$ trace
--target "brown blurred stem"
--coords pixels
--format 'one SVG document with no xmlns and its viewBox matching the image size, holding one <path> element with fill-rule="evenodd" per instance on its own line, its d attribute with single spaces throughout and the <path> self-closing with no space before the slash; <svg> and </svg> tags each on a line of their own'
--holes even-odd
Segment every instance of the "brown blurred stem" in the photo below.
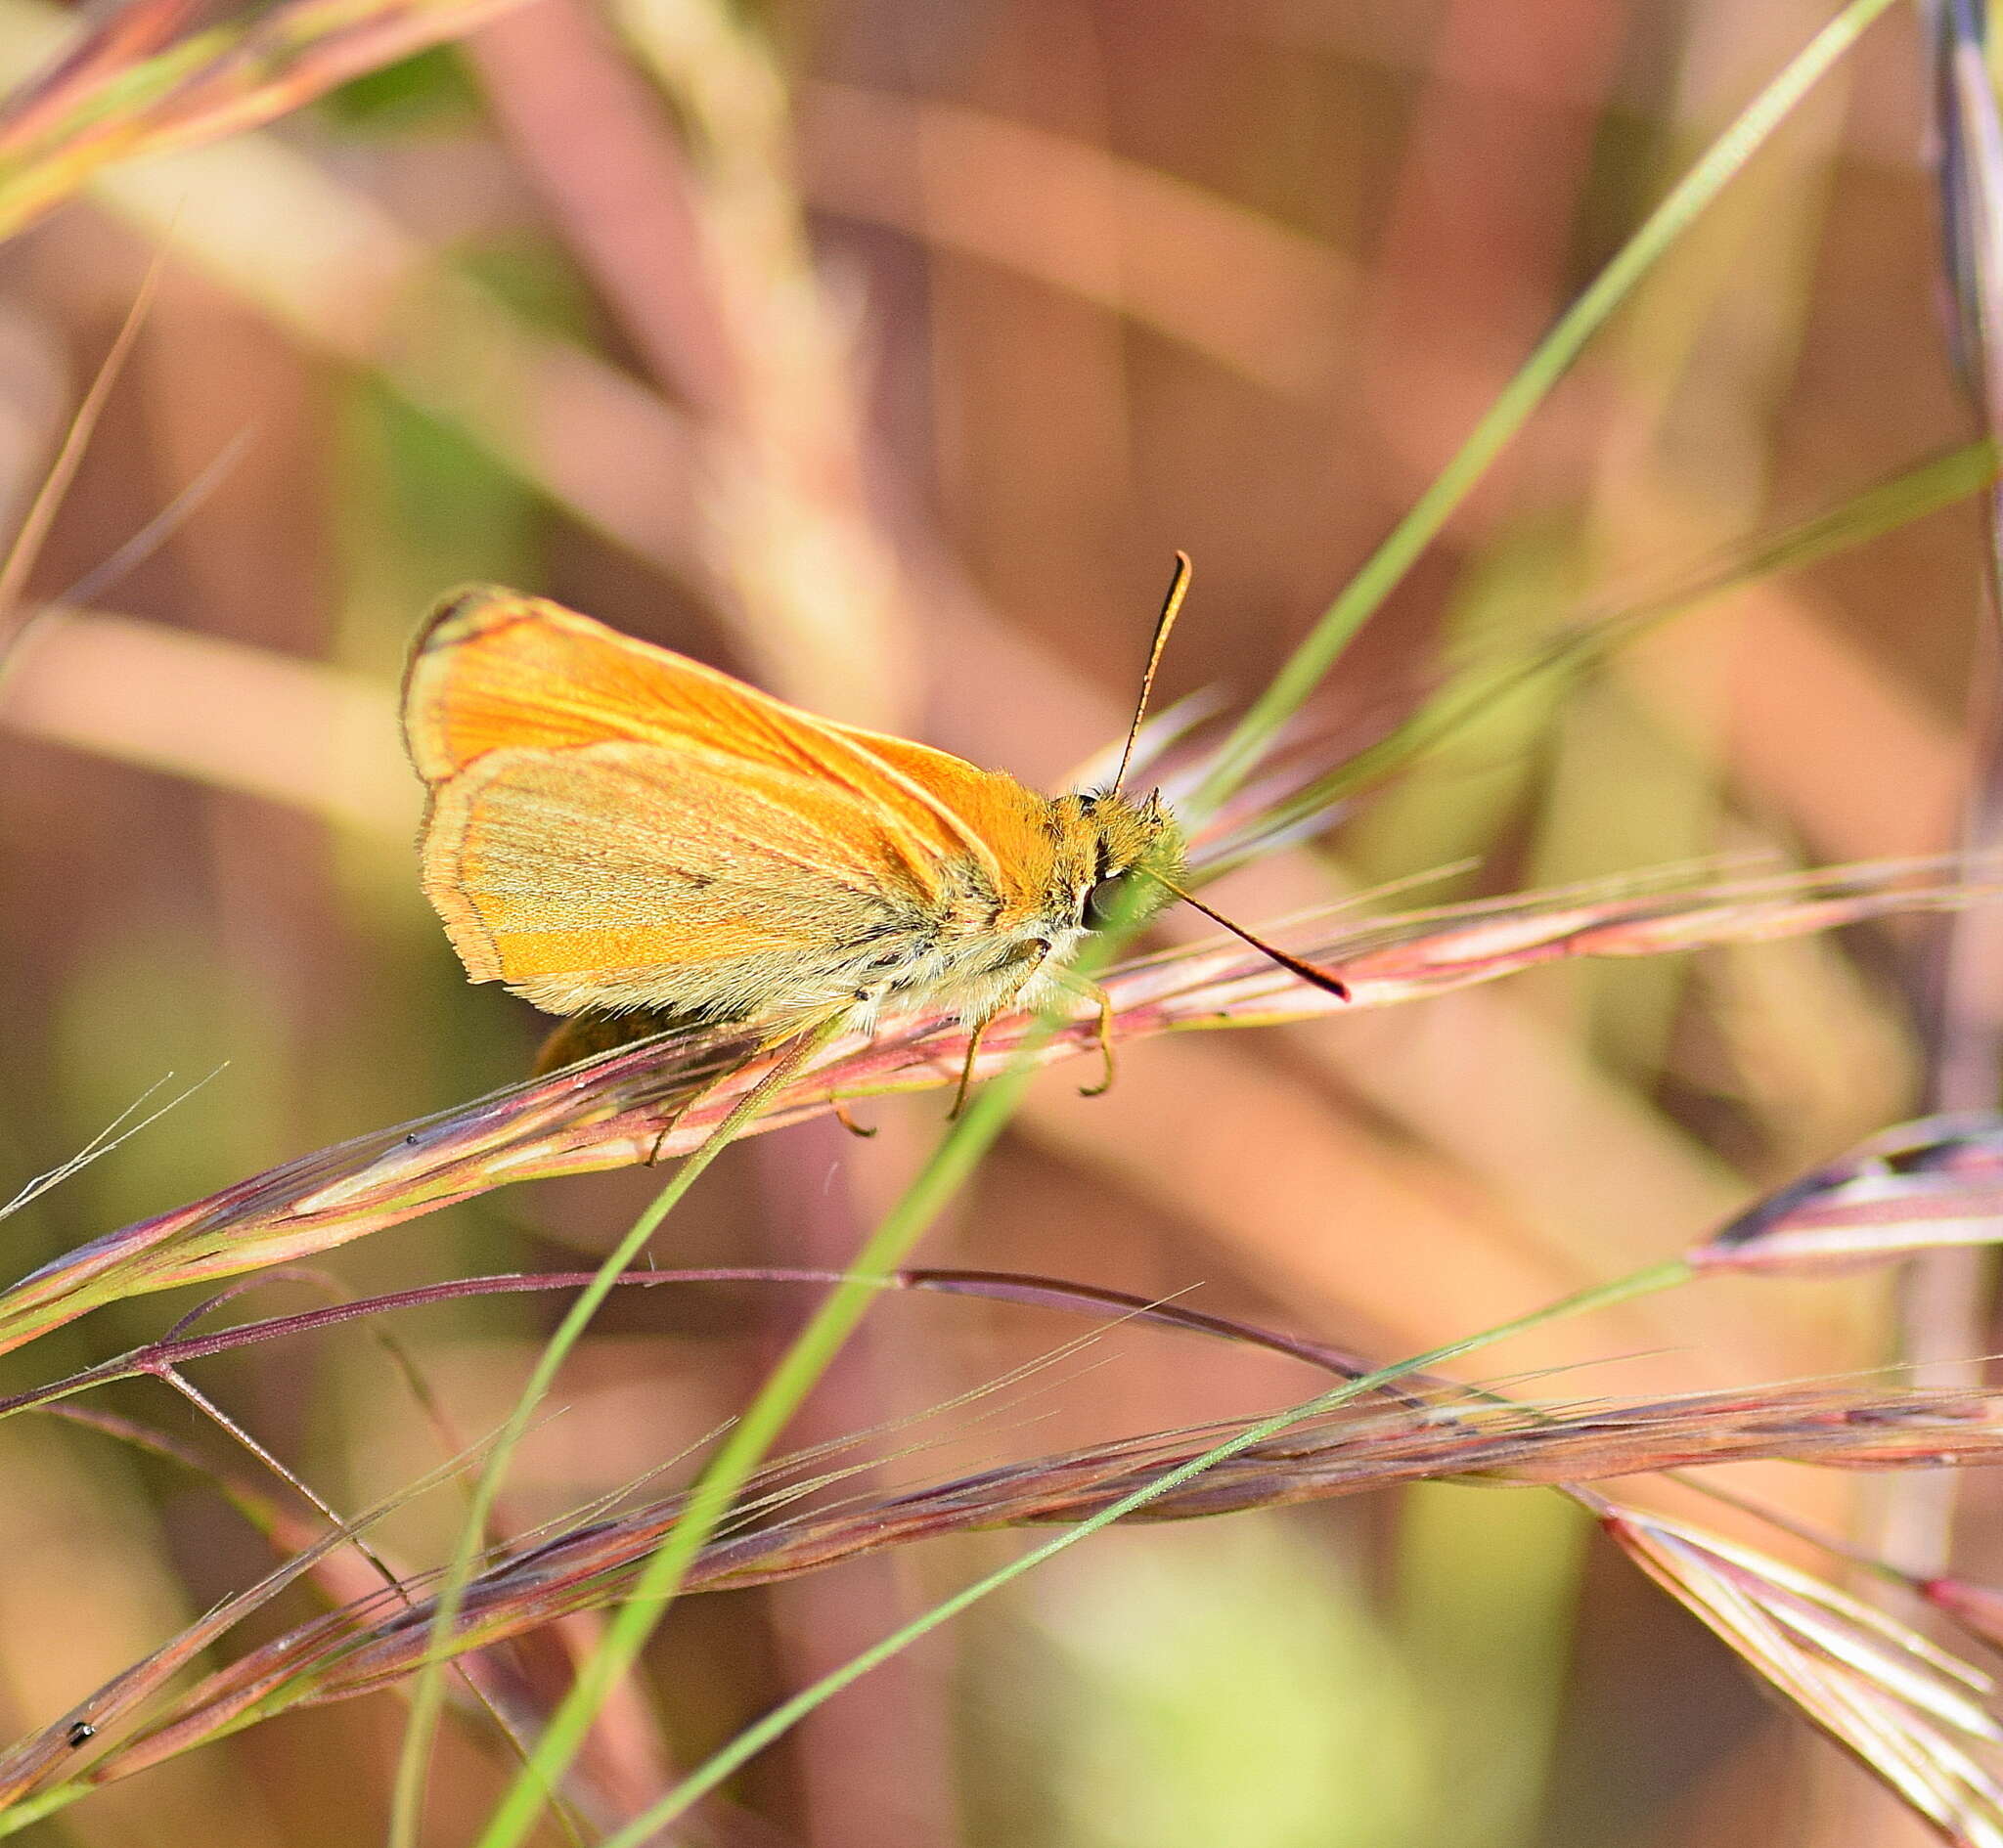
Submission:
<svg viewBox="0 0 2003 1848">
<path fill-rule="evenodd" d="M 45 476 L 0 566 L 0 657 L 2 661 L 22 629 L 13 618 L 50 530 L 79 467 L 104 410 L 136 342 L 158 286 L 164 255 L 155 257 L 111 345 L 67 428 Z"/>
<path fill-rule="evenodd" d="M 1985 22 L 1978 0 L 1936 0 L 1931 19 L 1936 53 L 1937 163 L 1954 336 L 1962 374 L 1985 430 L 2003 429 L 2003 272 L 1999 266 L 1999 230 L 2003 230 L 2003 127 L 1985 55 Z M 1935 1111 L 1986 1110 L 1996 1105 L 1999 1056 L 2003 1056 L 2003 918 L 1992 912 L 1951 918 L 1944 927 L 1932 1030 L 1930 1104 Z M 1899 1304 L 1899 1348 L 1922 1385 L 1966 1386 L 1979 1381 L 1989 1288 L 1989 1260 L 1977 1250 L 1941 1250 L 1918 1258 L 1904 1274 Z M 1990 619 L 1979 638 L 1968 723 L 1971 771 L 1963 832 L 1966 850 L 1980 854 L 2003 844 L 2003 719 L 1998 706 L 1998 614 L 2003 611 L 2003 506 L 1993 488 L 1985 503 L 1984 583 Z M 1900 1482 L 1887 1501 L 1879 1545 L 1906 1570 L 1937 1574 L 1948 1562 L 1958 1480 L 1952 1473 Z"/>
<path fill-rule="evenodd" d="M 466 41 L 465 51 L 481 77 L 490 105 L 528 175 L 550 202 L 554 224 L 585 268 L 658 384 L 705 418 L 728 415 L 738 393 L 736 363 L 703 250 L 694 182 L 657 100 L 624 58 L 599 16 L 574 0 L 547 0 L 507 15 Z"/>
</svg>

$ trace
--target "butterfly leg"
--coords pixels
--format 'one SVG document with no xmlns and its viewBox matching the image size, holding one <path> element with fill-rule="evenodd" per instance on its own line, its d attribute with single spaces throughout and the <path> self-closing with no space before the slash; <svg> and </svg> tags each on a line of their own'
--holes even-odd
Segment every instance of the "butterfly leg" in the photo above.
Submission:
<svg viewBox="0 0 2003 1848">
<path fill-rule="evenodd" d="M 697 1088 L 664 1121 L 645 1158 L 645 1165 L 651 1167 L 659 1163 L 663 1146 L 683 1119 L 707 1098 L 739 1068 L 732 1068 L 720 1073 Z"/>
<path fill-rule="evenodd" d="M 1080 1086 L 1079 1095 L 1087 1097 L 1100 1096 L 1111 1090 L 1117 1075 L 1117 1070 L 1113 1033 L 1114 1013 L 1111 997 L 1102 987 L 1092 983 L 1090 991 L 1096 1004 L 1096 1039 L 1102 1062 L 1102 1078 L 1096 1084 Z"/>
<path fill-rule="evenodd" d="M 969 1038 L 953 1105 L 948 1114 L 948 1121 L 957 1120 L 963 1112 L 970 1093 L 975 1066 L 983 1039 L 995 1016 L 991 1014 L 976 1025 Z"/>
<path fill-rule="evenodd" d="M 1112 999 L 1103 987 L 1072 970 L 1060 970 L 1054 973 L 1056 981 L 1070 991 L 1092 1001 L 1096 1008 L 1096 1039 L 1103 1069 L 1101 1080 L 1097 1084 L 1079 1087 L 1081 1096 L 1100 1096 L 1110 1090 L 1117 1075 L 1113 1031 L 1115 1018 Z"/>
<path fill-rule="evenodd" d="M 1113 1035 L 1114 1012 L 1111 999 L 1102 987 L 1067 970 L 1051 971 L 1061 986 L 1094 1000 L 1097 1008 L 1097 1039 L 1104 1066 L 1102 1080 L 1096 1085 L 1081 1087 L 1081 1095 L 1097 1096 L 1110 1089 L 1116 1075 Z M 974 1069 L 985 1034 L 995 1019 L 1013 1003 L 1028 979 L 1024 979 L 976 1026 L 969 1040 L 949 1121 L 957 1119 L 964 1109 L 971 1087 Z"/>
</svg>

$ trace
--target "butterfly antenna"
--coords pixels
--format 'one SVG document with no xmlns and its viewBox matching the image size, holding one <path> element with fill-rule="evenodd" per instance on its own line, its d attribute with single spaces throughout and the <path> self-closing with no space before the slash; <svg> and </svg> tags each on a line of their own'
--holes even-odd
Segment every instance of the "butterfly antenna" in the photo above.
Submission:
<svg viewBox="0 0 2003 1848">
<path fill-rule="evenodd" d="M 1265 941 L 1203 902 L 1186 891 L 1158 875 L 1148 874 L 1176 898 L 1188 904 L 1303 981 L 1341 999 L 1351 999 L 1351 990 L 1339 978 Z"/>
<path fill-rule="evenodd" d="M 1111 789 L 1117 795 L 1122 788 L 1147 710 L 1158 666 L 1191 581 L 1193 566 L 1187 553 L 1178 550 L 1173 577 L 1159 615 L 1135 709 Z"/>
</svg>

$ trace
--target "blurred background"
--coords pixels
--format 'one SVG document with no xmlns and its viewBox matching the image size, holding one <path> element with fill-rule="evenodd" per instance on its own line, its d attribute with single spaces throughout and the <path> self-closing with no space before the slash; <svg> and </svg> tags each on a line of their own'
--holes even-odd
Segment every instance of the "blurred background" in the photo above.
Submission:
<svg viewBox="0 0 2003 1848">
<path fill-rule="evenodd" d="M 18 518 L 150 269 L 159 287 L 20 608 L 37 612 L 0 689 L 0 1193 L 66 1159 L 152 1085 L 203 1085 L 163 1120 L 5 1223 L 9 1273 L 299 1152 L 467 1099 L 521 1075 L 543 1024 L 500 990 L 468 988 L 418 888 L 394 692 L 409 636 L 438 594 L 472 577 L 537 590 L 830 714 L 918 736 L 1051 788 L 1124 726 L 1173 547 L 1197 562 L 1163 689 L 1247 698 L 1464 436 L 1539 334 L 1708 140 L 1828 16 L 1827 0 L 1238 0 L 822 1 L 727 11 L 718 0 L 536 0 L 245 135 L 100 171 L 85 195 L 0 248 L 0 491 Z M 678 1840 L 844 1848 L 1584 1848 L 1913 1842 L 1912 1826 L 1551 1495 L 1441 1488 L 1097 1540 L 866 1682 L 767 1754 Z M 1751 1197 L 1925 1101 L 1930 935 L 1885 930 L 1570 969 L 1349 1021 L 1144 1044 L 1103 1101 L 1053 1073 L 922 1260 L 1036 1271 L 1184 1300 L 1393 1357 L 1670 1253 Z M 1895 11 L 1807 101 L 1606 331 L 1322 689 L 1315 726 L 1347 750 L 1381 736 L 1456 661 L 1496 657 L 1640 599 L 1976 432 L 1944 337 L 1926 66 L 1912 16 Z M 1952 848 L 1982 610 L 1981 525 L 1964 506 L 1675 621 L 1581 685 L 1526 687 L 1303 851 L 1232 876 L 1218 902 L 1247 919 L 1425 873 L 1409 902 L 1496 894 L 1701 858 L 1764 869 Z M 11 1733 L 42 1722 L 270 1561 L 201 1474 L 70 1429 L 0 1429 L 0 1710 Z M 651 1689 L 599 1741 L 607 1782 L 637 1793 L 1020 1543 L 991 1535 L 683 1606 L 653 1647 Z M 522 1528 L 676 1458 L 739 1405 L 812 1295 L 736 1287 L 645 1292 L 603 1312 L 514 1475 L 507 1518 Z M 97 1796 L 21 1839 L 107 1848 L 334 1848 L 379 1832 L 402 1709 L 382 1698 L 287 1719 Z M 1715 1283 L 1483 1355 L 1484 1378 L 1553 1367 L 1562 1393 L 1682 1389 L 1875 1366 L 1892 1352 L 1885 1288 Z M 894 1478 L 1286 1403 L 1315 1384 L 1279 1361 L 1130 1327 L 984 1403 L 878 1440 Z M 868 1104 L 870 1143 L 820 1122 L 729 1152 L 656 1242 L 659 1262 L 839 1264 L 936 1137 L 941 1098 Z M 206 1366 L 200 1383 L 339 1508 L 357 1508 L 437 1463 L 441 1441 L 391 1355 L 355 1330 Z M 627 1172 L 497 1194 L 354 1245 L 310 1277 L 260 1284 L 254 1313 L 476 1273 L 592 1263 L 654 1190 Z M 1073 1339 L 1080 1324 L 1019 1307 L 889 1300 L 792 1435 L 812 1443 L 916 1414 Z M 560 1305 L 526 1298 L 428 1309 L 386 1326 L 461 1432 L 499 1421 Z M 8 1389 L 123 1349 L 191 1303 L 121 1304 L 11 1361 Z M 462 1841 L 507 1769 L 467 1734 L 439 1760 L 435 1840 Z M 1881 1520 L 1876 1483 L 1767 1469 L 1753 1485 L 1815 1520 Z M 0 77 L 24 79 L 70 29 L 44 0 L 0 0 Z M 99 1400 L 238 1465 L 190 1409 L 134 1384 Z M 455 1513 L 437 1496 L 390 1523 L 393 1558 L 435 1559 Z"/>
</svg>

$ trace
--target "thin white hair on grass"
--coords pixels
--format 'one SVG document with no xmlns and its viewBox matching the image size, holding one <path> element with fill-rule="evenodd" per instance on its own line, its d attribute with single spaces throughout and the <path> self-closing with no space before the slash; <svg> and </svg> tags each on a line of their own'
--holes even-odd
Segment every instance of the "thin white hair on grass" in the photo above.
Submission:
<svg viewBox="0 0 2003 1848">
<path fill-rule="evenodd" d="M 977 1434 L 987 1439 L 1027 1431 L 1056 1416 L 1061 1406 L 1035 1411 L 1027 1410 L 1030 1400 L 1071 1388 L 1118 1357 L 1103 1355 L 1038 1386 L 1035 1392 L 987 1407 L 951 1431 L 902 1445 L 884 1456 L 868 1458 L 847 1468 L 805 1480 L 782 1493 L 740 1503 L 716 1530 L 718 1537 L 732 1537 L 754 1527 L 755 1518 L 803 1501 L 833 1486 L 889 1465 L 931 1456 L 971 1440 Z M 878 1497 L 865 1491 L 818 1502 L 811 1512 L 817 1518 L 868 1505 Z M 996 1381 L 977 1390 L 985 1393 L 1006 1390 L 1005 1382 Z M 937 1416 L 943 1408 L 935 1408 L 918 1418 Z"/>
<path fill-rule="evenodd" d="M 1202 687 L 1146 718 L 1135 736 L 1134 752 L 1128 766 L 1129 779 L 1138 779 L 1167 753 L 1224 711 L 1230 701 L 1221 687 Z M 1081 792 L 1109 785 L 1118 768 L 1122 743 L 1114 741 L 1094 752 L 1060 779 L 1060 788 Z M 1165 796 L 1174 779 L 1163 777 Z"/>
<path fill-rule="evenodd" d="M 1022 1400 L 985 1405 L 953 1432 L 899 1448 L 891 1458 L 873 1457 L 796 1480 L 803 1468 L 852 1451 L 861 1445 L 973 1406 L 1063 1362 L 1104 1338 L 1104 1329 L 1095 1329 L 957 1394 L 916 1411 L 849 1431 L 779 1458 L 753 1477 L 747 1488 L 764 1490 L 741 1498 L 719 1530 L 719 1537 L 744 1530 L 756 1521 L 888 1462 L 931 1453 L 966 1439 L 976 1425 L 991 1432 L 1002 1413 L 1021 1409 Z M 616 1511 L 660 1476 L 716 1442 L 738 1422 L 733 1416 L 638 1475 L 513 1537 L 506 1547 L 489 1548 L 482 1569 L 504 1574 L 599 1522 L 633 1518 L 645 1510 Z M 1037 1387 L 1038 1396 L 1067 1386 L 1116 1357 L 1107 1356 Z M 1025 1429 L 1048 1413 L 1020 1418 L 1000 1429 L 1010 1431 Z M 437 1573 L 415 1574 L 406 1582 L 421 1586 L 436 1581 Z M 1119 1320 L 1133 1320 L 1141 1311 L 1130 1311 Z"/>
<path fill-rule="evenodd" d="M 782 1530 L 785 1511 L 893 1461 L 929 1454 L 966 1440 L 977 1424 L 992 1435 L 1001 1413 L 1021 1410 L 1021 1399 L 984 1406 L 971 1421 L 950 1432 L 900 1448 L 890 1457 L 869 1457 L 794 1481 L 803 1466 L 848 1451 L 875 1436 L 900 1431 L 990 1398 L 1038 1374 L 1046 1373 L 1103 1338 L 1104 1330 L 1094 1330 L 961 1393 L 912 1414 L 841 1435 L 780 1459 L 752 1478 L 747 1488 L 764 1487 L 765 1493 L 744 1495 L 718 1525 L 712 1541 L 722 1542 L 759 1530 Z M 622 1515 L 613 1512 L 638 1489 L 731 1428 L 732 1421 L 627 1483 L 533 1528 L 508 1546 L 487 1549 L 467 1589 L 480 1582 L 489 1592 L 560 1557 L 566 1546 L 584 1540 L 595 1527 L 624 1521 L 645 1523 L 667 1510 L 635 1508 Z M 1036 1386 L 1038 1396 L 1068 1386 L 1116 1356 L 1106 1356 Z M 869 1504 L 871 1496 L 861 1492 L 818 1503 L 814 1515 L 823 1518 Z M 407 1576 L 405 1585 L 429 1594 L 444 1581 L 443 1569 Z M 1037 1421 L 1024 1416 L 999 1429 L 1014 1431 Z"/>
<path fill-rule="evenodd" d="M 1646 1404 L 1663 1406 L 1735 1398 L 1748 1398 L 1762 1392 L 1795 1398 L 1820 1388 L 1913 1386 L 1912 1381 L 1900 1379 L 1915 1372 L 1914 1362 L 1895 1358 L 1871 1365 L 1794 1375 L 1780 1381 L 1758 1380 L 1724 1387 L 1705 1386 L 1648 1396 Z M 1586 1357 L 1470 1384 L 1466 1390 L 1500 1394 L 1539 1381 L 1633 1361 L 1679 1357 L 1692 1351 L 1678 1346 L 1625 1350 L 1603 1357 Z M 2003 1350 L 1975 1354 L 1970 1365 L 1983 1366 L 2003 1359 Z M 1965 1390 L 1968 1396 L 1984 1396 L 1987 1388 L 1939 1388 L 1940 1393 Z M 1582 1407 L 1597 1401 L 1581 1399 L 1566 1402 Z"/>
<path fill-rule="evenodd" d="M 791 1504 L 824 1488 L 887 1464 L 929 1455 L 967 1440 L 978 1430 L 983 1437 L 1025 1430 L 1054 1415 L 1054 1410 L 1029 1411 L 1034 1402 L 1070 1389 L 1091 1374 L 1121 1358 L 1117 1353 L 1097 1356 L 1057 1376 L 1054 1370 L 1105 1341 L 1112 1330 L 1201 1287 L 1191 1284 L 1182 1290 L 1123 1313 L 995 1377 L 917 1411 L 860 1430 L 781 1459 L 752 1480 L 781 1482 L 804 1464 L 973 1407 L 972 1415 L 948 1433 L 900 1446 L 893 1452 L 740 1502 L 718 1529 L 719 1534 L 741 1531 L 754 1516 Z M 1003 1400 L 1001 1395 L 1035 1379 L 1034 1388 Z M 824 1505 L 833 1511 L 868 1498 L 856 1497 Z"/>
<path fill-rule="evenodd" d="M 490 1439 L 484 1437 L 407 1486 L 393 1491 L 323 1535 L 246 1586 L 219 1598 L 175 1636 L 107 1681 L 61 1715 L 0 1752 L 0 1808 L 46 1784 L 49 1771 L 74 1761 L 74 1727 L 87 1725 L 94 1736 L 132 1716 L 137 1707 L 162 1688 L 165 1682 L 248 1613 L 260 1607 L 333 1553 L 393 1512 L 447 1481 L 476 1459 Z M 396 1596 L 384 1586 L 369 1595 L 372 1602 Z"/>
<path fill-rule="evenodd" d="M 1112 1327 L 1135 1320 L 1201 1286 L 1194 1285 L 1125 1312 L 997 1376 L 918 1410 L 847 1432 L 779 1459 L 752 1478 L 746 1493 L 718 1526 L 717 1538 L 731 1537 L 814 1496 L 889 1464 L 936 1454 L 979 1434 L 985 1438 L 1023 1431 L 1054 1415 L 1054 1411 L 1029 1411 L 1032 1402 L 1070 1389 L 1086 1377 L 1121 1357 L 1102 1354 L 1056 1377 L 1052 1371 L 1105 1340 Z M 714 1441 L 734 1424 L 734 1418 L 622 1486 L 535 1530 L 541 1535 L 530 1552 L 555 1544 L 596 1520 L 612 1518 L 614 1508 L 680 1462 Z M 801 1477 L 802 1469 L 879 1439 L 971 1408 L 973 1414 L 949 1432 L 898 1446 L 893 1452 Z M 818 1512 L 831 1513 L 868 1501 L 867 1494 L 823 1502 Z M 1003 1400 L 999 1396 L 1042 1375 L 1032 1390 Z"/>
<path fill-rule="evenodd" d="M 1333 941 L 1328 952 L 1354 956 L 1402 940 L 1418 925 L 1471 925 L 1490 919 L 1533 923 L 1555 912 L 1592 904 L 1618 904 L 1661 895 L 1670 898 L 1728 900 L 1806 884 L 1817 872 L 1789 868 L 1775 853 L 1749 851 L 1700 857 L 1542 888 L 1530 895 L 1506 894 L 1456 901 L 1363 922 L 1357 935 Z M 1321 900 L 1260 921 L 1262 933 L 1282 933 L 1325 925 L 1364 907 L 1440 879 L 1452 878 L 1480 862 L 1472 856 L 1330 900 Z M 1951 854 L 1902 857 L 1864 863 L 1881 882 L 1930 873 L 1984 869 L 2003 876 L 2003 850 L 1980 855 Z M 1183 943 L 1122 958 L 1111 980 L 1192 960 L 1206 953 L 1208 945 Z M 1840 866 L 1820 870 L 1836 877 L 1851 869 Z M 1777 865 L 1770 874 L 1757 868 Z"/>
<path fill-rule="evenodd" d="M 6 1218 L 67 1180 L 94 1162 L 111 1153 L 192 1097 L 227 1068 L 227 1060 L 136 1122 L 132 1121 L 154 1096 L 176 1077 L 170 1070 L 156 1080 L 82 1148 L 55 1167 L 29 1180 L 10 1199 L 0 1206 L 0 1219 Z"/>
<path fill-rule="evenodd" d="M 1262 931 L 1283 930 L 1303 925 L 1325 922 L 1441 881 L 1452 879 L 1478 866 L 1480 858 L 1470 855 L 1331 899 L 1326 899 L 1261 922 Z M 1189 944 L 1170 944 L 1157 950 L 1122 957 L 1117 973 L 1125 974 L 1187 959 L 1193 950 Z M 1237 862 L 1216 868 L 1218 877 L 1236 868 Z M 1442 914 L 1458 911 L 1462 905 L 1442 906 Z M 1204 869 L 1206 883 L 1213 869 L 1206 865 Z"/>
<path fill-rule="evenodd" d="M 539 1553 L 595 1524 L 615 1518 L 614 1510 L 639 1488 L 714 1442 L 736 1423 L 735 1416 L 725 1420 L 638 1475 L 485 1548 L 476 1558 L 475 1578 L 485 1573 L 503 1573 L 528 1562 Z M 444 1567 L 430 1567 L 402 1575 L 401 1585 L 415 1594 L 427 1594 L 444 1576 Z M 541 1430 L 550 1421 L 546 1420 L 531 1430 Z M 356 1600 L 352 1607 L 360 1608 L 362 1601 Z"/>
<path fill-rule="evenodd" d="M 1409 873 L 1361 888 L 1338 908 L 1355 908 L 1402 897 L 1432 884 L 1457 878 L 1478 868 L 1482 862 L 1482 856 L 1467 855 Z"/>
<path fill-rule="evenodd" d="M 1676 1357 L 1691 1351 L 1674 1345 L 1656 1348 L 1625 1349 L 1602 1356 L 1589 1356 L 1486 1377 L 1478 1381 L 1449 1383 L 1465 1393 L 1484 1394 L 1497 1397 L 1519 1396 L 1526 1387 L 1598 1369 Z"/>
</svg>

